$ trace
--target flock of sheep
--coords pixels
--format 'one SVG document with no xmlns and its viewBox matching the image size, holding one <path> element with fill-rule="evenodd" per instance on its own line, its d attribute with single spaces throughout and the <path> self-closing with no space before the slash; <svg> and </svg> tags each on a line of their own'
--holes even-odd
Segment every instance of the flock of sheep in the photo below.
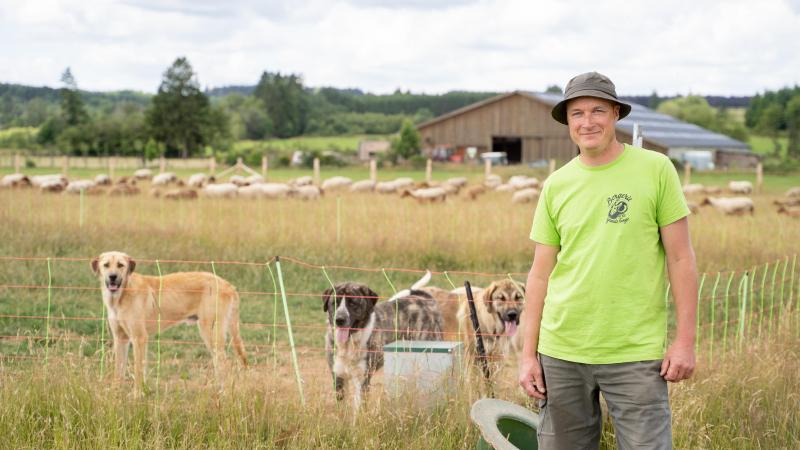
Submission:
<svg viewBox="0 0 800 450">
<path fill-rule="evenodd" d="M 747 196 L 753 193 L 753 184 L 748 181 L 731 181 L 728 186 L 728 190 L 731 194 L 740 195 L 733 197 L 716 197 L 710 195 L 719 195 L 723 193 L 723 188 L 716 186 L 704 186 L 700 184 L 688 184 L 683 187 L 683 191 L 687 198 L 689 207 L 693 213 L 699 212 L 701 206 L 710 205 L 726 215 L 735 215 L 754 214 L 755 208 L 753 200 Z M 794 217 L 800 217 L 800 187 L 795 187 L 788 190 L 782 199 L 775 200 L 774 204 L 778 206 L 777 212 Z M 698 203 L 695 199 L 704 196 L 703 200 Z"/>
<path fill-rule="evenodd" d="M 123 177 L 113 182 L 108 175 L 98 175 L 93 179 L 69 180 L 63 174 L 30 176 L 18 173 L 4 176 L 0 182 L 0 187 L 34 187 L 44 192 L 55 192 L 118 195 L 136 195 L 142 193 L 137 181 L 149 180 L 149 192 L 151 196 L 172 199 L 193 199 L 202 196 L 214 198 L 265 198 L 269 199 L 294 198 L 309 200 L 319 199 L 325 193 L 353 192 L 358 193 L 398 194 L 402 197 L 412 198 L 422 203 L 441 202 L 456 196 L 471 200 L 492 191 L 510 193 L 513 203 L 535 203 L 540 195 L 541 183 L 537 178 L 520 175 L 512 176 L 504 182 L 500 175 L 489 174 L 482 183 L 469 185 L 466 177 L 454 177 L 442 182 L 416 182 L 410 178 L 399 178 L 389 181 L 360 180 L 356 181 L 339 175 L 326 179 L 318 187 L 311 176 L 302 176 L 285 183 L 266 182 L 261 175 L 255 174 L 246 177 L 238 175 L 231 176 L 227 182 L 217 182 L 214 177 L 201 173 L 193 174 L 185 182 L 170 172 L 154 174 L 148 169 L 139 169 L 130 177 Z M 753 201 L 749 196 L 753 193 L 753 185 L 748 181 L 731 181 L 726 190 L 734 197 L 721 197 L 724 191 L 721 187 L 689 183 L 682 188 L 693 213 L 699 212 L 701 206 L 709 205 L 728 215 L 753 214 L 755 209 Z M 794 217 L 800 217 L 800 186 L 787 191 L 783 199 L 775 200 L 777 212 Z"/>
<path fill-rule="evenodd" d="M 412 198 L 422 203 L 439 202 L 460 195 L 464 198 L 473 200 L 490 191 L 511 193 L 512 203 L 530 203 L 538 200 L 541 184 L 538 179 L 525 176 L 512 176 L 505 183 L 499 175 L 489 175 L 483 183 L 470 185 L 465 177 L 454 177 L 442 182 L 417 182 L 407 177 L 386 181 L 362 180 L 356 181 L 339 175 L 324 180 L 318 187 L 311 176 L 302 176 L 285 183 L 267 182 L 258 174 L 248 176 L 232 175 L 227 182 L 218 182 L 214 177 L 201 173 L 194 174 L 184 181 L 171 172 L 153 174 L 149 169 L 139 169 L 130 177 L 123 177 L 113 182 L 108 175 L 97 175 L 94 179 L 68 180 L 63 174 L 30 176 L 18 173 L 4 176 L 0 182 L 0 187 L 33 187 L 45 192 L 83 193 L 90 195 L 105 194 L 113 196 L 141 194 L 140 181 L 149 180 L 149 192 L 151 196 L 172 199 L 192 199 L 201 196 L 215 198 L 297 198 L 305 200 L 319 199 L 325 193 L 340 192 L 391 194 Z"/>
</svg>

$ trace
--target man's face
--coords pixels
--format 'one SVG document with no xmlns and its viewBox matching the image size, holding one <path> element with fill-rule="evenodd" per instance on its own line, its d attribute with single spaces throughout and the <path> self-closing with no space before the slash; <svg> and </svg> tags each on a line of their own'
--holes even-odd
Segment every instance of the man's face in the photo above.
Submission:
<svg viewBox="0 0 800 450">
<path fill-rule="evenodd" d="M 571 138 L 582 151 L 598 151 L 606 149 L 615 138 L 615 128 L 619 115 L 619 106 L 609 101 L 593 97 L 580 97 L 567 102 L 567 120 Z"/>
</svg>

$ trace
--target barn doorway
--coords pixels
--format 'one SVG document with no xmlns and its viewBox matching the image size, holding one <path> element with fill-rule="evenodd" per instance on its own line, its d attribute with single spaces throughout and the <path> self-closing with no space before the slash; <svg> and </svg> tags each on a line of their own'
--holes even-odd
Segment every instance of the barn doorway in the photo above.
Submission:
<svg viewBox="0 0 800 450">
<path fill-rule="evenodd" d="M 522 162 L 522 139 L 518 137 L 500 137 L 492 136 L 492 152 L 505 152 L 507 155 L 507 160 L 509 164 L 517 164 Z"/>
</svg>

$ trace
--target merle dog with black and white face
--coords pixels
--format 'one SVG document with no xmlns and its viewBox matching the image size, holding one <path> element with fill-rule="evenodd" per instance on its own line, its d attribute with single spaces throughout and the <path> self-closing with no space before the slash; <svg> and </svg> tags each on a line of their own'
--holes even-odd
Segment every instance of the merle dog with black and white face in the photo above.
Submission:
<svg viewBox="0 0 800 450">
<path fill-rule="evenodd" d="M 370 379 L 374 372 L 383 366 L 383 346 L 396 340 L 442 340 L 443 322 L 436 301 L 426 292 L 413 289 L 401 296 L 377 304 L 378 294 L 367 286 L 359 283 L 347 282 L 335 285 L 335 291 L 329 287 L 323 294 L 323 308 L 327 315 L 327 332 L 326 347 L 329 366 L 334 376 L 337 399 L 343 400 L 347 383 L 352 384 L 354 408 L 358 408 L 369 387 Z"/>
</svg>

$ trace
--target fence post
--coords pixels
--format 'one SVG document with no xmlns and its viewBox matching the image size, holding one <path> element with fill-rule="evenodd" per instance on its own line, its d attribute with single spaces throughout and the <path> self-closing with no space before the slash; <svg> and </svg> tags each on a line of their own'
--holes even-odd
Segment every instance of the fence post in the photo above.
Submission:
<svg viewBox="0 0 800 450">
<path fill-rule="evenodd" d="M 763 165 L 760 161 L 757 165 L 756 170 L 756 193 L 762 193 L 763 183 Z"/>
<path fill-rule="evenodd" d="M 265 154 L 262 157 L 262 176 L 266 182 L 267 177 L 268 167 L 268 158 Z"/>
<path fill-rule="evenodd" d="M 686 162 L 684 166 L 684 176 L 683 185 L 685 186 L 691 183 L 691 171 L 692 167 L 690 162 Z"/>
<path fill-rule="evenodd" d="M 282 273 L 279 256 L 276 256 L 275 259 L 279 285 L 280 289 L 289 339 L 290 342 L 291 352 L 298 389 L 300 394 L 301 404 L 305 407 L 305 402 L 301 377 L 297 360 L 297 355 L 294 340 L 286 295 Z"/>
<path fill-rule="evenodd" d="M 487 158 L 487 159 L 484 160 L 485 178 L 487 178 L 491 175 L 492 171 L 492 164 L 491 160 Z"/>
<path fill-rule="evenodd" d="M 428 158 L 426 162 L 426 182 L 429 183 L 432 181 L 432 159 Z"/>
<path fill-rule="evenodd" d="M 213 156 L 209 158 L 209 172 L 211 176 L 215 175 L 216 167 L 216 163 L 215 156 L 214 158 Z"/>
<path fill-rule="evenodd" d="M 370 161 L 370 180 L 374 182 L 377 182 L 377 163 L 375 159 L 376 158 L 371 158 Z"/>
<path fill-rule="evenodd" d="M 555 159 L 551 159 L 549 160 L 548 171 L 548 175 L 552 174 L 556 169 L 556 161 Z"/>
<path fill-rule="evenodd" d="M 319 158 L 314 158 L 313 163 L 313 176 L 314 184 L 318 186 L 320 186 L 321 183 L 320 178 L 320 162 Z"/>
</svg>

